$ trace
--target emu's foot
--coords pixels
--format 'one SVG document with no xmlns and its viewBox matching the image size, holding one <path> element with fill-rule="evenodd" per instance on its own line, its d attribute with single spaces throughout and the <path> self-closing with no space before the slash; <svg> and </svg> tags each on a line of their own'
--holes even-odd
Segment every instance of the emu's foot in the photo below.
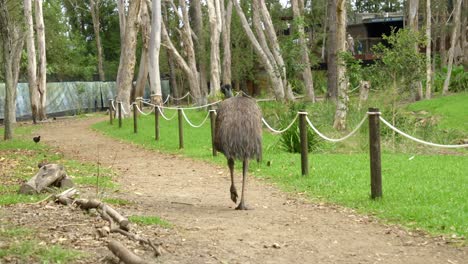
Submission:
<svg viewBox="0 0 468 264">
<path fill-rule="evenodd" d="M 237 203 L 237 198 L 238 196 L 236 188 L 233 186 L 235 185 L 231 185 L 230 191 L 231 199 L 234 203 Z"/>
<path fill-rule="evenodd" d="M 235 209 L 236 210 L 250 210 L 252 209 L 246 206 L 245 205 L 245 204 L 241 202 Z"/>
</svg>

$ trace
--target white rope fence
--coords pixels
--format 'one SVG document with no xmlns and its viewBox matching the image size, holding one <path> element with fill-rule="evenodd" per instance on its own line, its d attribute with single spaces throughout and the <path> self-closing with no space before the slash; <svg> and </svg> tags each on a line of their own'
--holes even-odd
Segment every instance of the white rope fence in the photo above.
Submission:
<svg viewBox="0 0 468 264">
<path fill-rule="evenodd" d="M 207 112 L 207 114 L 204 119 L 199 125 L 195 125 L 190 121 L 186 115 L 184 110 L 182 108 L 181 111 L 184 118 L 190 126 L 195 127 L 193 128 L 198 128 L 204 125 L 208 118 L 211 110 Z"/>
<path fill-rule="evenodd" d="M 422 144 L 435 147 L 446 148 L 467 148 L 468 146 L 468 144 L 450 145 L 444 145 L 430 142 L 415 138 L 403 132 L 395 127 L 383 118 L 384 117 L 379 116 L 380 120 L 391 129 L 394 131 L 407 138 Z"/>
<path fill-rule="evenodd" d="M 151 115 L 155 108 L 155 106 L 153 106 L 151 110 L 147 113 L 143 112 L 140 108 L 138 104 L 135 104 L 138 111 L 142 114 L 146 116 Z"/>
<path fill-rule="evenodd" d="M 161 107 L 156 106 L 156 107 L 160 113 L 163 118 L 168 121 L 172 120 L 173 119 L 174 119 L 177 114 L 177 112 L 175 112 L 173 116 L 169 118 L 165 116 L 161 108 Z"/>
<path fill-rule="evenodd" d="M 326 136 L 319 131 L 315 127 L 307 116 L 306 115 L 306 120 L 309 125 L 315 132 L 318 135 L 325 140 L 332 142 L 338 142 L 343 141 L 347 139 L 356 133 L 361 127 L 366 120 L 367 119 L 367 115 L 366 114 L 363 118 L 355 128 L 347 135 L 341 138 L 336 139 L 330 138 Z"/>
<path fill-rule="evenodd" d="M 266 121 L 262 116 L 262 121 L 268 129 L 274 133 L 280 134 L 283 133 L 289 129 L 296 121 L 298 117 L 299 113 L 294 117 L 294 120 L 285 128 L 281 130 L 278 130 L 271 127 Z"/>
</svg>

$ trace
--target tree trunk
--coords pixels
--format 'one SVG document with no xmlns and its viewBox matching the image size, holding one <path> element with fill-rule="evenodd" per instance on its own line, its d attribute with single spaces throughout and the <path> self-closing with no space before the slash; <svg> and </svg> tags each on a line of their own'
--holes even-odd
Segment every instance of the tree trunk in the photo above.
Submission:
<svg viewBox="0 0 468 264">
<path fill-rule="evenodd" d="M 219 0 L 207 0 L 208 9 L 210 26 L 210 40 L 211 46 L 210 59 L 211 63 L 210 86 L 210 95 L 215 96 L 220 90 L 220 47 L 219 49 L 220 41 L 220 37 L 222 29 L 222 18 Z"/>
<path fill-rule="evenodd" d="M 203 96 L 207 96 L 209 92 L 208 89 L 207 75 L 208 76 L 207 72 L 207 68 L 205 56 L 206 50 L 206 44 L 204 35 L 203 24 L 203 20 L 202 9 L 200 0 L 193 0 L 190 5 L 193 10 L 193 27 L 196 34 L 198 38 L 197 49 L 197 53 L 196 55 L 198 67 L 201 92 Z"/>
<path fill-rule="evenodd" d="M 431 96 L 432 75 L 431 54 L 431 18 L 432 18 L 431 11 L 431 0 L 426 0 L 426 89 L 425 98 L 430 100 Z"/>
<path fill-rule="evenodd" d="M 34 27 L 32 15 L 32 9 L 31 0 L 24 0 L 24 8 L 26 23 L 27 32 L 26 37 L 28 60 L 28 74 L 29 92 L 31 108 L 32 116 L 33 123 L 36 124 L 38 117 L 38 111 L 40 103 L 39 98 L 40 98 L 37 83 L 37 79 L 36 74 L 37 74 L 36 51 L 34 37 Z"/>
<path fill-rule="evenodd" d="M 42 6 L 42 0 L 35 0 L 35 8 L 36 28 L 38 48 L 38 64 L 37 85 L 39 93 L 39 98 L 38 117 L 40 120 L 44 120 L 47 118 L 46 113 L 46 52 L 45 33 L 45 29 L 43 17 Z"/>
<path fill-rule="evenodd" d="M 304 68 L 302 75 L 303 77 L 306 93 L 306 98 L 308 101 L 315 102 L 315 95 L 314 90 L 313 81 L 308 49 L 305 37 L 304 23 L 303 25 L 302 20 L 304 5 L 304 0 L 291 0 L 293 12 L 295 20 L 299 20 L 298 25 L 299 42 L 301 49 L 301 61 Z"/>
<path fill-rule="evenodd" d="M 153 0 L 152 5 L 151 33 L 150 41 L 149 56 L 150 57 L 149 62 L 150 75 L 151 99 L 154 104 L 162 105 L 162 95 L 160 75 L 159 62 L 159 58 L 161 42 L 161 31 L 162 15 L 161 2 Z"/>
<path fill-rule="evenodd" d="M 90 0 L 90 6 L 92 18 L 96 44 L 97 51 L 98 67 L 99 80 L 101 81 L 105 81 L 105 75 L 103 67 L 103 56 L 102 45 L 100 37 L 100 23 L 99 10 L 99 6 L 100 0 Z"/>
<path fill-rule="evenodd" d="M 338 79 L 337 66 L 338 68 L 337 59 L 337 42 L 336 38 L 337 22 L 337 16 L 336 12 L 337 8 L 337 0 L 329 0 L 327 10 L 328 22 L 327 45 L 327 81 L 327 97 L 333 100 L 337 100 L 338 86 Z"/>
<path fill-rule="evenodd" d="M 140 8 L 141 0 L 134 0 L 130 2 L 128 15 L 126 19 L 124 42 L 120 44 L 123 51 L 123 56 L 120 60 L 116 82 L 117 90 L 117 101 L 121 101 L 124 113 L 127 117 L 130 113 L 129 104 L 135 65 L 136 59 L 136 55 L 135 53 L 137 40 L 138 24 L 137 20 L 138 12 Z"/>
<path fill-rule="evenodd" d="M 446 33 L 446 29 L 447 29 L 446 25 L 446 21 L 447 19 L 445 7 L 444 6 L 444 10 L 442 10 L 441 19 L 441 23 L 440 42 L 440 49 L 441 63 L 441 67 L 443 67 L 447 65 L 447 60 L 446 41 L 447 38 Z"/>
<path fill-rule="evenodd" d="M 262 34 L 259 34 L 259 40 L 255 36 L 252 30 L 238 1 L 233 1 L 234 5 L 241 22 L 242 26 L 254 49 L 256 53 L 264 67 L 269 77 L 274 94 L 275 94 L 276 100 L 281 101 L 285 100 L 285 92 L 284 85 L 280 72 L 276 66 L 276 62 L 273 57 L 272 52 L 268 49 L 264 43 Z M 260 22 L 254 21 L 253 25 L 257 30 L 258 33 L 259 23 Z M 254 20 L 257 12 L 253 10 Z M 258 41 L 260 40 L 262 44 Z"/>
<path fill-rule="evenodd" d="M 151 21 L 149 16 L 148 9 L 146 1 L 142 1 L 141 4 L 140 11 L 139 16 L 140 14 L 141 33 L 142 45 L 142 50 L 140 60 L 139 70 L 136 82 L 136 84 L 132 90 L 131 101 L 135 102 L 137 97 L 143 97 L 148 77 L 149 68 L 148 63 L 149 65 L 148 51 L 150 44 L 150 39 Z M 158 2 L 157 0 L 153 2 Z"/>
<path fill-rule="evenodd" d="M 409 1 L 408 20 L 409 29 L 416 33 L 419 30 L 418 25 L 418 21 L 419 15 L 418 17 L 419 0 L 411 0 Z M 415 94 L 415 100 L 418 101 L 422 99 L 423 97 L 423 92 L 422 85 L 421 81 L 415 81 L 411 86 L 416 89 Z M 418 46 L 416 43 L 415 45 L 415 50 L 417 51 L 418 50 Z"/>
<path fill-rule="evenodd" d="M 465 0 L 463 3 L 463 10 L 462 8 L 463 19 L 461 25 L 461 48 L 462 50 L 463 58 L 462 62 L 464 66 L 466 72 L 468 69 L 468 21 L 468 1 Z"/>
<path fill-rule="evenodd" d="M 349 102 L 347 91 L 348 84 L 348 80 L 346 76 L 346 67 L 344 61 L 340 58 L 338 58 L 337 65 L 338 89 L 338 94 L 335 114 L 334 123 L 334 128 L 338 130 L 342 130 L 346 129 L 346 119 L 348 108 L 348 100 Z M 336 15 L 337 19 L 336 24 L 337 24 L 336 31 L 336 39 L 337 47 L 336 52 L 339 54 L 346 50 L 346 0 L 338 0 L 337 3 Z"/>
<path fill-rule="evenodd" d="M 445 79 L 443 87 L 442 94 L 445 95 L 448 93 L 453 63 L 454 57 L 455 45 L 457 41 L 457 32 L 460 27 L 460 20 L 461 6 L 462 0 L 457 0 L 456 3 L 454 12 L 453 17 L 454 15 L 454 23 L 451 38 L 451 47 L 449 50 L 448 58 L 447 73 L 446 79 Z"/>
<path fill-rule="evenodd" d="M 228 84 L 232 85 L 232 81 L 231 66 L 232 62 L 231 55 L 231 32 L 232 10 L 232 2 L 228 1 L 226 8 L 222 10 L 224 10 L 224 19 L 222 35 L 223 45 L 223 51 L 222 74 L 223 84 Z"/>
<path fill-rule="evenodd" d="M 4 117 L 4 140 L 9 140 L 13 139 L 13 127 L 16 120 L 16 88 L 18 79 L 20 59 L 24 41 L 23 33 L 21 31 L 21 26 L 12 21 L 5 2 L 0 0 L 0 32 L 2 48 L 4 77 L 5 77 L 5 94 Z"/>
</svg>

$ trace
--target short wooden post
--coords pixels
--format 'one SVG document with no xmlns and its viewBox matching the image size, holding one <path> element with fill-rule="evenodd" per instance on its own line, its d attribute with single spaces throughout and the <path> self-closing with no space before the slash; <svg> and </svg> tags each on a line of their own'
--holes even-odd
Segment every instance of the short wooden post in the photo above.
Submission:
<svg viewBox="0 0 468 264">
<path fill-rule="evenodd" d="M 380 136 L 380 125 L 379 121 L 380 113 L 378 108 L 368 108 L 369 130 L 369 135 L 370 157 L 370 163 L 371 185 L 371 198 L 374 199 L 382 197 L 382 189 L 381 166 L 381 159 Z"/>
<path fill-rule="evenodd" d="M 308 161 L 308 146 L 307 129 L 307 125 L 306 120 L 307 112 L 303 111 L 299 112 L 299 127 L 300 133 L 301 153 L 301 166 L 302 176 L 308 176 L 309 174 Z"/>
<path fill-rule="evenodd" d="M 133 105 L 133 111 L 134 127 L 134 133 L 137 133 L 137 129 L 138 131 L 137 126 L 138 126 L 137 122 L 138 116 L 137 109 L 137 105 L 136 101 Z"/>
<path fill-rule="evenodd" d="M 118 114 L 119 124 L 119 128 L 123 127 L 122 126 L 122 103 L 120 102 L 118 102 Z"/>
<path fill-rule="evenodd" d="M 179 135 L 179 149 L 180 149 L 184 148 L 183 131 L 183 122 L 182 109 L 179 108 L 178 111 L 178 117 Z"/>
<path fill-rule="evenodd" d="M 212 154 L 213 156 L 217 156 L 217 151 L 216 151 L 214 142 L 215 136 L 215 127 L 216 117 L 216 113 L 214 109 L 210 109 L 209 111 L 210 117 L 211 128 L 211 132 L 212 150 Z"/>
<path fill-rule="evenodd" d="M 159 110 L 160 112 L 159 106 L 155 106 L 154 111 L 155 111 L 154 115 L 155 113 L 155 140 L 158 141 L 160 137 L 159 126 L 159 116 L 160 114 Z"/>
<path fill-rule="evenodd" d="M 114 124 L 113 123 L 113 107 L 112 105 L 113 101 L 111 98 L 109 101 L 109 117 L 110 125 Z"/>
</svg>

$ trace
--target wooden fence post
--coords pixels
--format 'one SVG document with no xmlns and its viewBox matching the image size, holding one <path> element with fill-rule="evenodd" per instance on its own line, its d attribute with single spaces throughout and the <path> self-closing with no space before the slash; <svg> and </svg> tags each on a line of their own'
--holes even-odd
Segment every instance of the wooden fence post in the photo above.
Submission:
<svg viewBox="0 0 468 264">
<path fill-rule="evenodd" d="M 216 151 L 214 142 L 215 136 L 215 131 L 216 113 L 212 106 L 210 110 L 209 109 L 210 118 L 211 128 L 211 132 L 212 150 L 212 154 L 213 156 L 217 156 L 217 151 Z"/>
<path fill-rule="evenodd" d="M 134 133 L 137 133 L 137 125 L 138 127 L 137 122 L 138 116 L 137 109 L 137 105 L 136 101 L 133 105 L 133 111 L 134 127 Z"/>
<path fill-rule="evenodd" d="M 380 136 L 380 125 L 379 121 L 380 113 L 378 108 L 368 108 L 369 130 L 369 135 L 370 157 L 370 163 L 371 185 L 371 199 L 382 198 L 382 189 L 381 166 L 381 159 Z"/>
<path fill-rule="evenodd" d="M 119 124 L 119 128 L 123 127 L 122 126 L 122 103 L 120 102 L 118 102 L 118 114 Z"/>
<path fill-rule="evenodd" d="M 159 107 L 159 106 L 156 105 L 154 109 L 155 113 L 155 140 L 158 141 L 160 137 L 159 126 L 159 113 L 160 115 L 159 110 L 160 112 Z"/>
<path fill-rule="evenodd" d="M 111 99 L 109 99 L 109 117 L 110 125 L 114 124 L 113 123 L 113 108 L 112 104 L 113 100 Z"/>
<path fill-rule="evenodd" d="M 300 132 L 301 152 L 301 168 L 302 176 L 308 176 L 309 174 L 308 161 L 308 148 L 307 129 L 307 125 L 306 120 L 307 112 L 303 111 L 299 112 L 299 126 Z"/>
<path fill-rule="evenodd" d="M 178 111 L 178 117 L 179 135 L 179 149 L 180 149 L 184 148 L 183 131 L 183 122 L 182 109 L 179 108 Z"/>
</svg>

